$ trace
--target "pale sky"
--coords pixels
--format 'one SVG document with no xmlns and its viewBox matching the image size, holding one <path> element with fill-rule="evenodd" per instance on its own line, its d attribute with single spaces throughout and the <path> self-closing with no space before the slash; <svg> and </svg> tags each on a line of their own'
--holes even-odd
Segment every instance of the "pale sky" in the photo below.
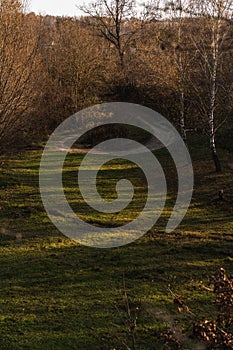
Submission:
<svg viewBox="0 0 233 350">
<path fill-rule="evenodd" d="M 77 5 L 81 5 L 84 3 L 89 3 L 93 1 L 87 0 L 30 0 L 28 1 L 29 5 L 29 11 L 38 14 L 46 15 L 46 14 L 58 16 L 77 16 L 77 17 L 83 14 L 83 13 L 78 10 L 76 6 Z M 140 3 L 144 1 L 142 1 L 137 1 L 137 3 Z"/>
<path fill-rule="evenodd" d="M 79 16 L 80 14 L 79 10 L 76 7 L 76 6 L 88 1 L 76 0 L 30 0 L 29 3 L 29 10 L 36 13 L 36 14 L 40 13 L 43 15 L 47 14 L 51 15 L 66 16 Z"/>
</svg>

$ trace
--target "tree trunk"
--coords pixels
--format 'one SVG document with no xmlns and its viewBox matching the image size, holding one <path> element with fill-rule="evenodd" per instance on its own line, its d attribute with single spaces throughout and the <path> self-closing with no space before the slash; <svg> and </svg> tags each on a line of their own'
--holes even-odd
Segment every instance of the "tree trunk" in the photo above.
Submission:
<svg viewBox="0 0 233 350">
<path fill-rule="evenodd" d="M 210 136 L 210 148 L 212 152 L 212 155 L 215 166 L 216 172 L 222 172 L 221 165 L 219 158 L 217 154 L 215 140 L 214 122 L 213 107 L 210 112 L 209 118 Z"/>
<path fill-rule="evenodd" d="M 215 136 L 214 132 L 211 132 L 210 139 L 210 146 L 212 153 L 213 160 L 215 165 L 216 172 L 221 172 L 222 170 L 222 169 L 219 157 L 218 156 L 216 149 L 215 140 Z"/>
<path fill-rule="evenodd" d="M 179 121 L 181 133 L 182 138 L 186 145 L 187 141 L 186 132 L 185 124 L 185 120 L 184 103 L 184 93 L 183 89 L 181 89 L 180 94 L 180 116 Z"/>
<path fill-rule="evenodd" d="M 221 164 L 218 156 L 216 152 L 217 151 L 212 151 L 212 154 L 215 166 L 216 172 L 221 172 L 222 170 Z"/>
<path fill-rule="evenodd" d="M 212 29 L 213 31 L 213 44 L 212 42 L 213 49 L 212 53 L 213 61 L 213 68 L 211 74 L 211 83 L 210 98 L 209 119 L 209 132 L 210 144 L 210 148 L 212 152 L 212 155 L 215 166 L 216 172 L 221 172 L 221 164 L 219 158 L 217 154 L 215 140 L 215 129 L 214 122 L 215 114 L 214 116 L 216 97 L 217 90 L 216 85 L 217 76 L 218 62 L 219 55 L 218 40 L 218 34 L 217 37 L 217 42 L 216 42 L 214 33 L 214 29 Z"/>
<path fill-rule="evenodd" d="M 184 1 L 180 0 L 178 2 L 179 14 L 179 18 L 178 16 L 179 21 L 178 34 L 178 64 L 179 82 L 180 104 L 180 110 L 179 123 L 181 134 L 181 136 L 185 144 L 187 144 L 186 130 L 185 121 L 185 74 L 184 61 L 182 51 L 181 49 L 182 45 L 182 40 L 184 35 L 182 27 L 183 21 L 182 14 L 183 16 L 183 2 Z"/>
</svg>

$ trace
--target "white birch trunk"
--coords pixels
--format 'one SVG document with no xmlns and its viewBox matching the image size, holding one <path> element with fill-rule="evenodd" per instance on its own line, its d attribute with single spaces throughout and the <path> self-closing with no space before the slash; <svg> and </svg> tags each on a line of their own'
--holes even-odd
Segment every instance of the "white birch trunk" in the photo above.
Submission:
<svg viewBox="0 0 233 350">
<path fill-rule="evenodd" d="M 213 39 L 212 46 L 212 65 L 211 78 L 210 93 L 210 97 L 209 116 L 208 114 L 209 122 L 209 135 L 210 147 L 215 166 L 217 172 L 221 172 L 221 166 L 220 161 L 217 154 L 215 139 L 215 127 L 214 123 L 216 100 L 216 96 L 217 92 L 216 88 L 217 76 L 219 56 L 219 31 L 220 23 L 218 19 L 216 23 L 215 24 L 215 19 L 213 19 L 212 32 Z"/>
</svg>

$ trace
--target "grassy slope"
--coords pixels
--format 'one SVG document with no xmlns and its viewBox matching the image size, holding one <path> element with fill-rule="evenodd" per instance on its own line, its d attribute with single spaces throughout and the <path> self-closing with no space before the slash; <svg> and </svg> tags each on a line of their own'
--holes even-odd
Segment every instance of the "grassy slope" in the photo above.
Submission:
<svg viewBox="0 0 233 350">
<path fill-rule="evenodd" d="M 139 316 L 136 337 L 137 349 L 160 349 L 159 335 L 164 328 L 171 327 L 178 318 L 184 328 L 193 322 L 192 317 L 184 314 L 178 315 L 171 296 L 167 290 L 168 283 L 174 291 L 182 294 L 192 310 L 201 317 L 207 317 L 213 313 L 212 295 L 201 288 L 201 281 L 205 281 L 206 276 L 220 266 L 226 267 L 229 272 L 233 272 L 232 240 L 233 234 L 233 202 L 232 155 L 221 151 L 221 157 L 224 163 L 224 171 L 220 174 L 215 174 L 207 147 L 197 137 L 193 137 L 191 151 L 195 173 L 195 189 L 192 204 L 183 222 L 173 235 L 165 235 L 163 231 L 173 204 L 176 189 L 174 168 L 165 152 L 159 152 L 158 156 L 167 174 L 169 192 L 166 208 L 156 227 L 140 240 L 127 246 L 110 250 L 100 250 L 81 246 L 62 236 L 49 221 L 41 204 L 38 187 L 38 171 L 40 152 L 35 152 L 13 155 L 7 158 L 0 174 L 1 197 L 0 202 L 0 224 L 13 234 L 19 231 L 24 236 L 19 246 L 14 237 L 0 235 L 0 349 L 60 350 L 81 349 L 124 349 L 123 342 L 131 343 L 127 337 L 126 314 L 124 310 L 123 281 L 124 276 L 127 292 L 133 308 L 141 302 L 142 308 Z M 83 209 L 82 216 L 88 221 L 107 226 L 114 221 L 124 222 L 125 218 L 132 219 L 133 211 L 141 209 L 144 195 L 141 189 L 144 183 L 139 171 L 127 163 L 127 173 L 137 188 L 132 206 L 116 217 L 102 216 Z M 67 196 L 75 209 L 83 208 L 83 202 L 74 186 L 75 167 L 82 157 L 73 155 L 68 158 L 64 180 Z M 107 198 L 114 198 L 115 193 L 109 185 L 113 185 L 112 181 L 124 176 L 125 172 L 121 163 L 109 163 L 100 174 L 100 184 L 101 194 Z M 225 190 L 227 200 L 222 203 L 214 201 L 220 188 Z M 188 339 L 186 349 L 195 349 L 195 343 Z"/>
</svg>

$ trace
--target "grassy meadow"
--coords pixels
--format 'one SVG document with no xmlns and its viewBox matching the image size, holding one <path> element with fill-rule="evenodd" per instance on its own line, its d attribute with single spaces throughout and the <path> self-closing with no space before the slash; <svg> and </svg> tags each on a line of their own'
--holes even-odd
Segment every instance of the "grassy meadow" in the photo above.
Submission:
<svg viewBox="0 0 233 350">
<path fill-rule="evenodd" d="M 63 236 L 50 221 L 41 202 L 39 188 L 39 167 L 42 151 L 32 151 L 14 152 L 0 158 L 1 169 L 0 178 L 0 350 L 65 350 L 126 349 L 157 350 L 164 349 L 160 334 L 178 324 L 183 337 L 184 349 L 202 349 L 198 340 L 193 338 L 190 332 L 192 324 L 196 321 L 215 317 L 216 310 L 213 301 L 213 294 L 203 287 L 207 282 L 207 276 L 213 273 L 219 267 L 224 267 L 229 274 L 233 272 L 233 154 L 223 149 L 219 152 L 223 167 L 223 172 L 216 175 L 206 139 L 193 134 L 190 149 L 195 175 L 195 185 L 193 197 L 189 210 L 180 226 L 171 234 L 164 233 L 167 222 L 176 198 L 177 186 L 177 179 L 174 165 L 166 151 L 160 150 L 156 154 L 166 174 L 168 189 L 166 206 L 157 224 L 142 238 L 127 246 L 111 249 L 99 249 L 82 246 Z M 87 222 L 105 227 L 122 224 L 134 219 L 143 207 L 146 196 L 146 186 L 142 171 L 133 164 L 122 160 L 106 163 L 99 173 L 97 186 L 101 195 L 107 200 L 116 199 L 115 184 L 119 179 L 127 177 L 133 183 L 135 191 L 132 203 L 124 210 L 117 214 L 101 214 L 90 209 L 84 202 L 79 192 L 76 179 L 78 166 L 83 158 L 83 154 L 69 154 L 66 160 L 63 179 L 66 196 L 73 209 Z M 191 312 L 178 312 L 172 293 L 182 295 Z M 218 191 L 224 189 L 225 201 L 218 201 Z M 137 316 L 137 324 L 132 336 L 131 326 Z"/>
</svg>

